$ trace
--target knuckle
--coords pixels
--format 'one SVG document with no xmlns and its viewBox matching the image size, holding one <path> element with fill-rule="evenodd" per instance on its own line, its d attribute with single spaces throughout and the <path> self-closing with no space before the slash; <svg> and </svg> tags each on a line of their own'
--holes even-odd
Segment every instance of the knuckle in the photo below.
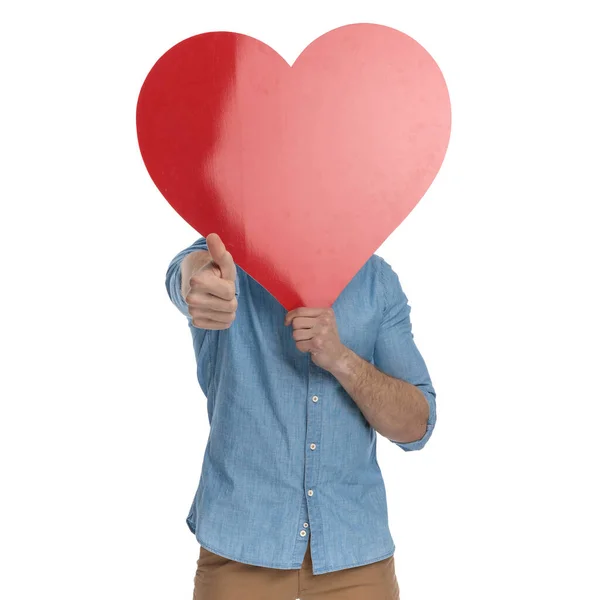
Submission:
<svg viewBox="0 0 600 600">
<path fill-rule="evenodd" d="M 189 309 L 197 308 L 203 308 L 203 301 L 202 297 L 197 294 L 191 293 L 186 296 L 186 303 Z"/>
<path fill-rule="evenodd" d="M 201 274 L 197 273 L 191 276 L 189 281 L 191 287 L 200 287 L 204 285 L 204 281 L 205 279 Z"/>
<path fill-rule="evenodd" d="M 190 307 L 194 305 L 194 294 L 190 292 L 188 292 L 188 293 L 184 298 L 185 303 Z"/>
</svg>

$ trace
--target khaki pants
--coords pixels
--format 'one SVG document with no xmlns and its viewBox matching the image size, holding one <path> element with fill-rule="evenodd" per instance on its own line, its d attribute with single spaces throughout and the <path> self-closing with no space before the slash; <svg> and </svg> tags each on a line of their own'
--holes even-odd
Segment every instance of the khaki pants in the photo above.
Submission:
<svg viewBox="0 0 600 600">
<path fill-rule="evenodd" d="M 399 600 L 399 588 L 396 576 L 393 556 L 378 562 L 318 575 L 313 575 L 309 544 L 301 569 L 295 570 L 285 570 L 255 566 L 230 560 L 201 547 L 194 582 L 194 591 L 193 600 L 367 600 Z"/>
</svg>

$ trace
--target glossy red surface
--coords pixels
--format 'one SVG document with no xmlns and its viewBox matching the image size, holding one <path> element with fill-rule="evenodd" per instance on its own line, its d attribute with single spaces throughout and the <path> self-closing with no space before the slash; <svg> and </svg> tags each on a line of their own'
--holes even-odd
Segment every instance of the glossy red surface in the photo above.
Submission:
<svg viewBox="0 0 600 600">
<path fill-rule="evenodd" d="M 449 142 L 451 119 L 449 95 L 442 73 L 433 58 L 414 39 L 394 29 L 375 24 L 355 24 L 337 28 L 311 42 L 291 67 L 272 48 L 249 36 L 228 32 L 210 32 L 188 38 L 167 51 L 151 69 L 140 91 L 137 108 L 137 132 L 141 154 L 151 177 L 171 206 L 201 235 L 218 232 L 236 262 L 274 296 L 288 310 L 301 306 L 328 307 L 367 260 L 408 215 L 429 188 L 441 165 Z"/>
</svg>

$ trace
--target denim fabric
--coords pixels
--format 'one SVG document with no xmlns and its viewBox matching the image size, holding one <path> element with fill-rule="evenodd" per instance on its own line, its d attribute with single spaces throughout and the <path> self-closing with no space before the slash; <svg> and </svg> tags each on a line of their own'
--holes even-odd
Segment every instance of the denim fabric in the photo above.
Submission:
<svg viewBox="0 0 600 600">
<path fill-rule="evenodd" d="M 200 545 L 217 554 L 243 563 L 281 569 L 301 569 L 309 536 L 314 575 L 376 562 L 392 555 L 396 549 L 389 528 L 385 487 L 376 456 L 376 433 L 357 406 L 333 375 L 313 363 L 309 354 L 296 349 L 291 326 L 284 326 L 285 309 L 270 293 L 237 265 L 236 287 L 238 306 L 235 320 L 227 330 L 205 330 L 194 327 L 181 292 L 181 261 L 187 253 L 208 248 L 203 236 L 173 257 L 166 272 L 166 286 L 170 299 L 187 318 L 197 362 L 197 379 L 206 398 L 210 427 L 199 484 L 186 521 Z M 385 373 L 417 385 L 429 403 L 430 413 L 426 432 L 422 439 L 409 443 L 391 442 L 406 451 L 421 450 L 430 437 L 436 421 L 436 395 L 425 363 L 413 340 L 409 306 L 396 273 L 383 258 L 373 254 L 339 295 L 333 306 L 341 342 Z"/>
</svg>

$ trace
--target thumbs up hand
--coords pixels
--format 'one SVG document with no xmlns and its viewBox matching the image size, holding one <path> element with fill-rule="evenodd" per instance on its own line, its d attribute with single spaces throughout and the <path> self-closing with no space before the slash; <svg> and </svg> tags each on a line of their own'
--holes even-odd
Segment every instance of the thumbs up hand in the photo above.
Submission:
<svg viewBox="0 0 600 600">
<path fill-rule="evenodd" d="M 212 232 L 206 238 L 210 260 L 204 265 L 192 273 L 189 282 L 190 288 L 185 298 L 193 325 L 198 328 L 209 329 L 226 329 L 230 327 L 235 318 L 238 303 L 235 294 L 236 267 L 231 254 L 226 248 L 218 234 Z"/>
</svg>

